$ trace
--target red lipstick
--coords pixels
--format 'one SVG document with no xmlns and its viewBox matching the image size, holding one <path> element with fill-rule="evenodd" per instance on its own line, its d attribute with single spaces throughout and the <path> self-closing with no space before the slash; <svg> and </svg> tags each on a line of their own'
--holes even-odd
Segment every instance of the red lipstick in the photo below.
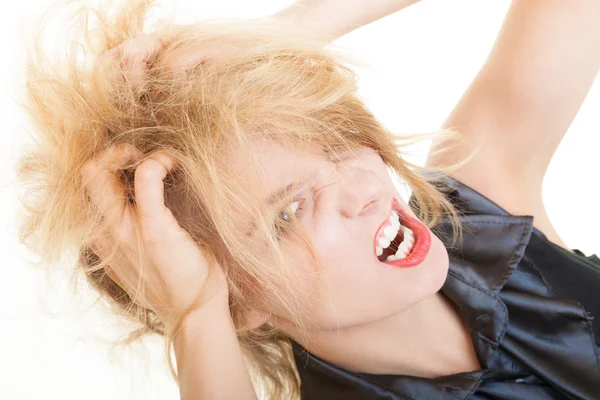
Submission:
<svg viewBox="0 0 600 400">
<path fill-rule="evenodd" d="M 425 225 L 420 221 L 407 213 L 400 205 L 395 198 L 392 203 L 391 208 L 396 211 L 400 218 L 400 223 L 404 226 L 410 228 L 413 232 L 414 238 L 415 240 L 410 251 L 405 257 L 406 258 L 383 262 L 386 264 L 401 268 L 408 268 L 417 266 L 424 261 L 431 247 L 431 234 Z"/>
</svg>

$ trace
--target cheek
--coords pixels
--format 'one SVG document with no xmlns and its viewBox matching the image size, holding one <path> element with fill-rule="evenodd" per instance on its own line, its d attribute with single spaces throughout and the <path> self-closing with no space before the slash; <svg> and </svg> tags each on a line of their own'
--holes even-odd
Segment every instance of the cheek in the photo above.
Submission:
<svg viewBox="0 0 600 400">
<path fill-rule="evenodd" d="M 320 266 L 307 247 L 300 240 L 282 245 L 282 249 L 286 263 L 286 272 L 289 272 L 291 285 L 278 288 L 283 293 L 292 294 L 292 296 L 302 299 L 302 308 L 310 313 L 304 318 L 311 318 L 314 323 L 321 326 L 327 319 L 327 305 L 340 306 L 340 302 L 344 297 L 341 293 L 354 288 L 360 283 L 360 277 L 355 269 L 357 265 L 364 267 L 364 262 L 357 262 L 355 254 L 349 254 L 346 248 L 346 242 L 336 230 L 327 229 L 317 236 L 311 236 L 312 243 L 317 257 L 321 262 Z M 355 260 L 351 264 L 349 260 Z"/>
<path fill-rule="evenodd" d="M 293 293 L 297 296 L 305 299 L 307 306 L 309 302 L 312 307 L 316 304 L 314 300 L 319 292 L 319 286 L 322 285 L 322 277 L 323 273 L 317 264 L 308 247 L 300 239 L 296 241 L 282 244 L 282 249 L 286 269 L 285 273 L 290 277 L 288 286 L 279 288 L 285 292 Z M 317 255 L 322 257 L 322 255 L 316 247 Z M 322 259 L 325 268 L 327 264 L 326 260 Z"/>
<path fill-rule="evenodd" d="M 265 309 L 280 319 L 278 323 L 282 329 L 289 328 L 293 330 L 297 322 L 307 327 L 315 323 L 315 313 L 322 309 L 322 304 L 319 300 L 320 296 L 319 291 L 320 280 L 318 270 L 314 264 L 309 251 L 302 246 L 286 244 L 282 248 L 284 260 L 284 271 L 273 271 L 270 287 L 263 299 Z M 273 265 L 279 262 L 274 259 L 270 259 Z M 265 286 L 263 281 L 260 286 Z"/>
<path fill-rule="evenodd" d="M 330 252 L 328 247 L 323 253 L 323 260 L 327 268 L 323 276 L 326 285 L 328 301 L 316 314 L 322 327 L 350 326 L 374 321 L 402 312 L 439 291 L 446 280 L 449 262 L 447 250 L 439 239 L 432 233 L 432 245 L 426 260 L 418 267 L 406 269 L 388 267 L 381 264 L 364 249 L 360 247 L 360 237 L 350 238 L 355 242 L 334 241 L 329 244 L 339 251 Z"/>
<path fill-rule="evenodd" d="M 446 279 L 448 268 L 448 254 L 442 242 L 432 233 L 432 247 L 424 263 L 417 267 L 408 269 L 388 268 L 380 264 L 371 254 L 365 244 L 370 241 L 364 232 L 350 232 L 330 221 L 326 229 L 315 228 L 309 233 L 316 251 L 322 262 L 322 270 L 316 265 L 310 253 L 301 242 L 285 244 L 283 249 L 292 279 L 290 286 L 279 288 L 282 292 L 302 300 L 302 317 L 309 321 L 317 324 L 320 329 L 328 329 L 370 322 L 401 312 L 439 291 Z"/>
<path fill-rule="evenodd" d="M 367 279 L 370 274 L 369 264 L 375 261 L 371 259 L 368 245 L 369 239 L 363 231 L 353 231 L 338 221 L 327 221 L 323 218 L 321 227 L 316 227 L 312 237 L 314 245 L 324 265 L 324 276 L 330 296 L 333 292 L 344 291 L 344 287 L 355 288 L 360 279 Z"/>
</svg>

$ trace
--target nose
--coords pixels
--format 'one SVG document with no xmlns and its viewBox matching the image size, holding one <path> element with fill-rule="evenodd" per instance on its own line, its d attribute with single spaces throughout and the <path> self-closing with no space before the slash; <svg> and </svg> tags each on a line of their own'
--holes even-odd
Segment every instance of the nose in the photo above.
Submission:
<svg viewBox="0 0 600 400">
<path fill-rule="evenodd" d="M 351 218 L 369 215 L 377 212 L 377 209 L 381 206 L 382 184 L 372 171 L 361 169 L 354 169 L 347 172 L 347 176 L 343 177 L 340 181 L 338 204 L 341 213 L 344 217 Z"/>
</svg>

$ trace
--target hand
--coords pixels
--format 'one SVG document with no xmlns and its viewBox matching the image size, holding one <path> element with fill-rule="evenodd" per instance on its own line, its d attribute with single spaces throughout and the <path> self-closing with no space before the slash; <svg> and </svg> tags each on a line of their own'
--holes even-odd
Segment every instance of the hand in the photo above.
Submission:
<svg viewBox="0 0 600 400">
<path fill-rule="evenodd" d="M 220 267 L 210 274 L 206 255 L 189 234 L 179 225 L 171 212 L 164 204 L 164 187 L 163 180 L 176 166 L 170 155 L 161 151 L 153 153 L 136 167 L 134 179 L 135 203 L 130 203 L 118 176 L 119 170 L 144 156 L 139 150 L 129 144 L 121 144 L 113 148 L 105 150 L 92 160 L 88 161 L 82 169 L 82 176 L 86 190 L 91 200 L 98 208 L 110 228 L 102 238 L 93 243 L 90 247 L 102 260 L 108 258 L 113 240 L 118 241 L 118 250 L 106 271 L 107 275 L 126 291 L 134 302 L 155 312 L 169 330 L 175 327 L 179 319 L 190 307 L 198 303 L 200 291 L 210 275 L 213 292 L 209 302 L 228 312 L 228 291 L 225 277 Z M 144 254 L 138 254 L 136 236 L 139 231 Z M 144 291 L 138 291 L 141 285 Z"/>
<path fill-rule="evenodd" d="M 108 76 L 111 82 L 115 82 L 119 81 L 130 84 L 135 89 L 140 88 L 144 81 L 148 65 L 152 62 L 159 50 L 163 48 L 161 41 L 157 36 L 148 34 L 141 34 L 133 38 L 127 40 L 115 47 L 103 53 L 100 58 L 99 64 L 104 74 Z"/>
<path fill-rule="evenodd" d="M 146 34 L 142 33 L 105 52 L 100 58 L 100 66 L 105 74 L 109 76 L 109 81 L 128 83 L 134 90 L 140 88 L 145 81 L 148 69 L 164 46 L 159 37 L 154 34 Z M 170 54 L 170 58 L 166 62 L 166 69 L 175 77 L 187 74 L 194 70 L 199 64 L 203 64 L 215 57 L 221 57 L 236 51 L 235 45 L 226 47 L 215 44 L 205 44 L 200 47 L 182 47 L 174 49 Z"/>
</svg>

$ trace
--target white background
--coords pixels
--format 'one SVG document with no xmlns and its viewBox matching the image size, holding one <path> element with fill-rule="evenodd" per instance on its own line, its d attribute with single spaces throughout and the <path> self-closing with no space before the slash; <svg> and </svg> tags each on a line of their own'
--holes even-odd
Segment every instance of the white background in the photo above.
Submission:
<svg viewBox="0 0 600 400">
<path fill-rule="evenodd" d="M 22 49 L 40 11 L 49 4 L 49 0 L 5 1 L 0 17 L 3 86 L 0 111 L 5 126 L 0 132 L 0 247 L 2 274 L 0 280 L 0 398 L 13 400 L 34 399 L 179 399 L 178 393 L 162 358 L 162 342 L 157 338 L 148 339 L 134 351 L 110 352 L 108 345 L 116 336 L 109 314 L 93 304 L 94 296 L 83 285 L 79 296 L 70 296 L 63 276 L 55 275 L 47 289 L 45 274 L 26 265 L 25 259 L 30 257 L 18 243 L 14 232 L 16 199 L 12 169 L 24 132 L 23 118 L 13 101 L 21 94 Z M 504 17 L 510 1 L 450 0 L 426 0 L 354 32 L 337 41 L 353 54 L 369 62 L 372 69 L 359 69 L 361 93 L 373 111 L 394 132 L 423 132 L 437 130 L 483 62 Z M 593 227 L 600 225 L 598 209 L 598 150 L 600 146 L 600 85 L 597 81 L 553 159 L 544 186 L 544 201 L 553 224 L 568 246 L 580 249 L 587 254 L 600 253 L 600 236 Z M 288 5 L 290 1 L 228 0 L 212 1 L 182 0 L 176 9 L 182 24 L 210 16 L 257 17 L 272 13 Z"/>
</svg>

